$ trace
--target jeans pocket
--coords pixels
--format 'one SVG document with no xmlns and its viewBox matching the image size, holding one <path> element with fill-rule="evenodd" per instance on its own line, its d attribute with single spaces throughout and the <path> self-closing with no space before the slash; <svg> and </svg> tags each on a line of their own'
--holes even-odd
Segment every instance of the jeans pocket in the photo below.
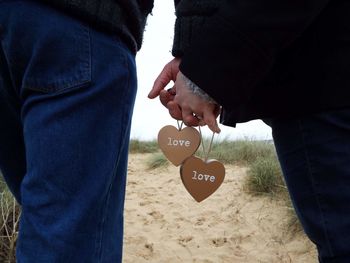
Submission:
<svg viewBox="0 0 350 263">
<path fill-rule="evenodd" d="M 90 32 L 89 28 L 79 21 L 56 10 L 46 6 L 33 2 L 20 1 L 15 4 L 7 4 L 7 12 L 4 24 L 5 30 L 2 43 L 11 76 L 16 88 L 19 93 L 30 91 L 36 91 L 46 93 L 60 93 L 75 88 L 85 86 L 91 82 L 91 59 Z"/>
</svg>

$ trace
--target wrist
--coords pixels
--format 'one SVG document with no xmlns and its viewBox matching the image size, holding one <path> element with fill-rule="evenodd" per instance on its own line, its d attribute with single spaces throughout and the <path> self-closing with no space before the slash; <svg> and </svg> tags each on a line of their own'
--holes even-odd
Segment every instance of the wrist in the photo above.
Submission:
<svg viewBox="0 0 350 263">
<path fill-rule="evenodd" d="M 196 95 L 200 97 L 204 100 L 205 100 L 210 103 L 217 104 L 217 102 L 204 91 L 194 83 L 182 73 L 180 71 L 181 77 L 182 79 L 185 84 L 186 87 L 191 93 Z"/>
</svg>

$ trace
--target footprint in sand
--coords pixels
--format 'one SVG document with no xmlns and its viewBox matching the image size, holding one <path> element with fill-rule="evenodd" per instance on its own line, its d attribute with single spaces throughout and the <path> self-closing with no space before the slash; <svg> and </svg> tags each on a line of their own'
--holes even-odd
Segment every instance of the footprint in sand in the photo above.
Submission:
<svg viewBox="0 0 350 263">
<path fill-rule="evenodd" d="M 140 250 L 137 254 L 147 260 L 149 260 L 153 258 L 154 252 L 154 245 L 151 243 L 146 243 L 143 248 L 141 252 Z"/>
<path fill-rule="evenodd" d="M 228 241 L 226 237 L 221 237 L 223 238 L 216 238 L 211 240 L 214 245 L 214 246 L 219 247 L 220 247 L 226 244 Z"/>
<path fill-rule="evenodd" d="M 148 201 L 143 201 L 139 202 L 140 207 L 141 206 L 145 206 L 150 204 L 153 202 L 146 200 Z"/>
<path fill-rule="evenodd" d="M 201 217 L 197 219 L 195 223 L 196 226 L 200 226 L 203 225 L 206 220 L 204 217 Z"/>
<path fill-rule="evenodd" d="M 186 244 L 192 240 L 193 240 L 193 236 L 185 236 L 187 237 L 182 237 L 178 238 L 178 244 L 179 244 L 184 247 L 188 246 Z"/>
<path fill-rule="evenodd" d="M 153 211 L 147 214 L 151 216 L 156 220 L 160 220 L 164 218 L 164 216 L 158 211 Z"/>
<path fill-rule="evenodd" d="M 147 243 L 146 242 L 145 247 L 150 253 L 154 253 L 152 252 L 154 251 L 153 244 Z"/>
</svg>

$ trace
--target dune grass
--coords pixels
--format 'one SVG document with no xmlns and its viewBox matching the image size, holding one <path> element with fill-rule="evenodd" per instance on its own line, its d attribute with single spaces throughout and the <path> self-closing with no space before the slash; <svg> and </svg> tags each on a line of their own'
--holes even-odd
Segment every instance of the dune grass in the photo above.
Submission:
<svg viewBox="0 0 350 263">
<path fill-rule="evenodd" d="M 251 163 L 250 167 L 247 173 L 247 179 L 245 183 L 246 189 L 250 192 L 254 194 L 270 194 L 274 195 L 284 190 L 285 190 L 285 186 L 284 182 L 282 178 L 282 173 L 279 164 L 277 160 L 274 156 L 270 156 L 266 158 L 259 157 L 255 161 Z"/>
<path fill-rule="evenodd" d="M 275 155 L 275 151 L 273 143 L 270 141 L 239 140 L 236 141 L 222 140 L 224 141 L 214 142 L 211 149 L 209 155 L 209 159 L 216 159 L 226 164 L 233 164 L 248 165 L 254 162 L 259 158 L 269 158 Z M 130 140 L 129 153 L 157 153 L 160 151 L 156 140 L 150 141 Z M 202 145 L 200 145 L 196 153 L 196 155 L 203 157 L 204 155 Z M 210 139 L 204 139 L 204 145 L 207 152 L 210 143 Z"/>
<path fill-rule="evenodd" d="M 0 171 L 0 193 L 1 193 L 6 190 L 7 190 L 7 187 L 2 175 Z"/>
<path fill-rule="evenodd" d="M 167 167 L 169 164 L 169 162 L 165 156 L 161 153 L 156 153 L 152 155 L 151 155 L 149 159 L 147 161 L 147 166 L 149 170 L 163 167 Z"/>
<path fill-rule="evenodd" d="M 277 157 L 278 156 L 273 155 L 263 158 L 258 158 L 252 163 L 249 166 L 246 179 L 244 183 L 246 191 L 253 195 L 267 195 L 277 200 L 281 200 L 287 210 L 288 220 L 286 227 L 288 234 L 292 236 L 303 231 L 302 226 L 296 214 L 289 195 L 282 173 Z"/>
<path fill-rule="evenodd" d="M 212 145 L 212 149 L 209 154 L 209 158 L 213 158 L 221 161 L 226 164 L 232 164 L 249 165 L 256 161 L 259 158 L 270 158 L 271 156 L 275 156 L 275 151 L 274 146 L 271 142 L 267 141 L 241 140 L 233 141 L 223 140 Z M 204 145 L 209 145 L 209 140 L 204 140 Z M 202 152 L 201 147 L 198 151 Z"/>
<path fill-rule="evenodd" d="M 14 198 L 7 188 L 0 173 L 0 236 L 0 262 L 12 263 L 16 262 L 15 257 L 15 250 L 18 233 L 18 226 L 20 214 L 20 209 Z"/>
<path fill-rule="evenodd" d="M 154 153 L 158 151 L 159 151 L 158 145 L 156 141 L 155 140 L 151 141 L 142 141 L 135 139 L 131 140 L 130 139 L 129 149 L 129 153 Z"/>
</svg>

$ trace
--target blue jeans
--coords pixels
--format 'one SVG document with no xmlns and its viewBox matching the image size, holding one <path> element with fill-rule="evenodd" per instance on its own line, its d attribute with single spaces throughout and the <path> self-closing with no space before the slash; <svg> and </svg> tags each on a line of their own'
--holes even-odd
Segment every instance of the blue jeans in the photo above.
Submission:
<svg viewBox="0 0 350 263">
<path fill-rule="evenodd" d="M 316 114 L 293 120 L 272 120 L 270 124 L 272 128 L 274 140 L 281 165 L 293 204 L 304 229 L 309 238 L 316 244 L 318 250 L 320 262 L 350 263 L 350 109 L 345 109 Z"/>
<path fill-rule="evenodd" d="M 22 211 L 16 255 L 19 263 L 60 262 L 121 262 L 123 237 L 123 214 L 126 178 L 129 135 L 132 113 L 136 91 L 136 82 L 135 57 L 117 36 L 108 35 L 94 30 L 80 21 L 48 7 L 31 1 L 0 1 L 0 161 L 0 168 L 9 187 L 22 207 Z"/>
</svg>

